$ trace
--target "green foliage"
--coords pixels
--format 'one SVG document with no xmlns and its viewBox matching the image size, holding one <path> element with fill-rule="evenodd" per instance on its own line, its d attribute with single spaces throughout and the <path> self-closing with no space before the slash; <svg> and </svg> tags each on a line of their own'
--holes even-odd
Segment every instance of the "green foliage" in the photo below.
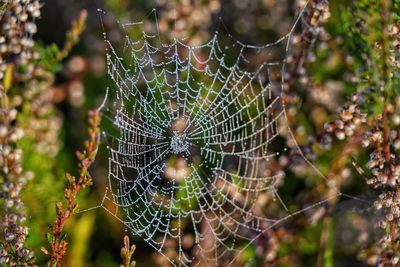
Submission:
<svg viewBox="0 0 400 267">
<path fill-rule="evenodd" d="M 336 108 L 345 104 L 352 93 L 365 91 L 369 92 L 360 106 L 361 110 L 367 113 L 369 121 L 383 114 L 383 101 L 393 101 L 398 95 L 400 84 L 399 70 L 390 67 L 385 55 L 393 52 L 388 48 L 392 39 L 383 33 L 383 24 L 400 23 L 400 0 L 393 0 L 389 16 L 382 15 L 382 1 L 368 0 L 349 1 L 331 0 L 330 5 L 330 18 L 322 25 L 328 36 L 327 40 L 302 40 L 308 45 L 307 50 L 314 60 L 303 59 L 306 81 L 303 85 L 298 80 L 288 91 L 288 95 L 297 101 L 288 100 L 288 108 L 296 108 L 291 121 L 298 143 L 302 145 L 322 132 L 324 123 L 337 118 Z M 104 70 L 90 69 L 98 59 L 103 65 L 104 53 L 100 31 L 114 29 L 118 25 L 110 23 L 108 16 L 103 30 L 98 20 L 91 20 L 97 28 L 89 28 L 85 40 L 72 56 L 82 58 L 86 69 L 78 73 L 69 74 L 68 60 L 63 61 L 67 54 L 63 48 L 55 43 L 46 44 L 39 38 L 34 48 L 40 55 L 34 62 L 51 75 L 47 84 L 32 84 L 34 88 L 51 87 L 54 79 L 65 95 L 60 105 L 54 105 L 44 114 L 40 114 L 41 120 L 48 121 L 58 116 L 64 118 L 64 131 L 55 137 L 61 148 L 57 155 L 43 152 L 35 135 L 25 135 L 19 144 L 23 152 L 23 168 L 33 174 L 23 194 L 29 216 L 28 224 L 30 229 L 29 246 L 35 248 L 38 265 L 44 265 L 47 256 L 37 251 L 42 245 L 56 241 L 54 235 L 47 233 L 48 227 L 55 215 L 54 203 L 62 197 L 65 185 L 64 170 L 71 168 L 75 155 L 70 152 L 79 149 L 84 138 L 83 133 L 85 126 L 82 122 L 87 109 L 97 106 L 104 96 L 105 89 L 111 83 Z M 336 218 L 341 218 L 341 213 L 327 211 L 318 222 L 312 224 L 307 216 L 284 228 L 287 232 L 278 238 L 279 246 L 273 266 L 305 266 L 314 265 L 317 258 L 321 258 L 322 267 L 349 266 L 355 262 L 361 266 L 358 257 L 365 259 L 368 253 L 360 253 L 362 243 L 356 243 L 349 246 L 338 244 L 336 237 L 342 233 Z M 119 250 L 124 226 L 107 215 L 101 216 L 103 210 L 99 209 L 92 213 L 77 214 L 66 227 L 67 233 L 60 238 L 71 242 L 71 254 L 67 254 L 66 266 L 116 266 L 119 260 Z M 327 150 L 318 145 L 311 146 L 316 157 L 309 157 L 323 174 L 329 174 L 335 164 L 339 165 L 333 178 L 341 177 L 343 169 L 351 173 L 344 183 L 343 189 L 351 194 L 357 194 L 366 189 L 367 185 L 350 163 L 349 157 L 342 159 L 342 152 L 348 145 L 335 139 L 331 148 Z M 285 179 L 292 182 L 283 184 L 278 193 L 292 212 L 298 210 L 307 200 L 326 193 L 322 187 L 323 179 L 312 170 L 305 168 L 287 171 Z M 106 0 L 104 4 L 108 13 L 122 21 L 136 21 L 141 19 L 154 23 L 155 17 L 150 13 L 155 4 L 151 1 Z M 79 198 L 80 208 L 95 206 L 100 203 L 107 179 L 107 152 L 102 150 L 97 164 L 93 169 L 96 189 Z M 138 253 L 133 254 L 134 248 L 125 239 L 125 250 L 121 251 L 125 266 L 133 266 L 132 253 L 139 266 L 155 266 L 155 257 L 152 250 L 139 240 L 132 241 L 137 245 Z M 274 36 L 281 36 L 283 32 L 275 32 L 279 25 L 292 24 L 292 18 L 285 14 L 285 23 L 277 22 L 271 25 L 259 24 L 269 29 L 252 29 L 258 39 L 250 40 L 260 44 L 267 39 L 266 32 Z M 250 266 L 268 266 L 255 243 L 245 249 L 241 259 Z M 78 80 L 85 88 L 86 102 L 81 106 L 72 106 L 67 100 L 73 90 L 68 86 Z M 22 106 L 18 119 L 22 127 L 29 128 L 32 118 L 32 103 L 28 101 Z M 11 75 L 6 75 L 2 85 L 14 95 L 24 95 L 26 88 L 14 82 Z M 182 188 L 177 191 L 177 199 L 185 199 L 189 193 L 200 190 L 200 185 L 190 181 L 182 181 Z M 332 108 L 311 94 L 323 86 L 332 96 L 330 101 L 339 103 Z M 192 209 L 198 205 L 199 200 L 193 197 L 188 200 L 178 200 L 173 204 L 183 210 Z M 369 155 L 358 147 L 349 154 L 361 162 L 369 161 Z M 324 85 L 336 81 L 341 87 L 337 94 Z M 226 21 L 227 28 L 235 29 L 241 18 L 237 18 L 233 21 Z M 127 30 L 133 36 L 141 36 L 140 27 L 132 27 Z M 16 71 L 20 74 L 28 73 L 29 68 L 25 65 L 20 65 Z M 223 6 L 227 18 L 234 8 L 233 4 Z M 67 39 L 74 44 L 78 41 L 72 36 L 70 30 Z M 242 181 L 233 176 L 232 181 L 240 188 Z M 326 244 L 320 245 L 323 232 L 327 234 Z M 196 105 L 195 112 L 205 112 L 200 105 Z M 104 121 L 102 127 L 111 128 L 111 122 Z M 259 209 L 269 211 L 270 207 L 265 204 Z M 45 81 L 48 77 L 41 76 L 36 80 Z M 179 5 L 182 1 L 173 1 L 169 4 Z M 168 10 L 160 8 L 159 16 Z M 52 37 L 52 31 L 41 34 Z M 205 168 L 203 176 L 211 172 Z M 190 182 L 188 193 L 184 187 Z M 293 44 L 294 55 L 298 44 Z M 80 24 L 79 33 L 85 28 Z M 248 110 L 252 115 L 257 110 Z M 267 19 L 274 19 L 267 13 Z M 243 33 L 246 38 L 252 34 Z M 98 18 L 94 10 L 92 16 Z M 172 167 L 176 162 L 170 161 Z"/>
<path fill-rule="evenodd" d="M 61 51 L 57 44 L 54 43 L 47 46 L 41 45 L 42 44 L 37 44 L 37 50 L 40 54 L 40 60 L 36 63 L 42 65 L 45 69 L 45 70 L 50 72 L 52 73 L 56 73 L 62 70 L 62 65 L 58 58 Z"/>
</svg>

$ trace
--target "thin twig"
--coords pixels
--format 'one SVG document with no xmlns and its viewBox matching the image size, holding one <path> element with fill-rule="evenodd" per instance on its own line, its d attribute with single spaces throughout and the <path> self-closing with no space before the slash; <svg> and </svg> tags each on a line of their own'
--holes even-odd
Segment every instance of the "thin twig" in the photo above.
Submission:
<svg viewBox="0 0 400 267">
<path fill-rule="evenodd" d="M 61 266 L 61 261 L 67 250 L 67 242 L 63 231 L 65 224 L 71 216 L 77 212 L 78 204 L 76 198 L 79 192 L 86 187 L 92 185 L 92 179 L 89 173 L 89 169 L 94 162 L 100 140 L 100 129 L 101 113 L 97 110 L 93 110 L 89 112 L 89 138 L 85 143 L 85 149 L 81 152 L 77 151 L 77 156 L 79 160 L 78 166 L 79 174 L 78 178 L 70 174 L 66 173 L 67 181 L 65 192 L 66 205 L 60 202 L 56 206 L 56 219 L 52 227 L 50 232 L 47 233 L 47 238 L 50 244 L 50 252 L 42 246 L 41 250 L 46 254 L 51 256 L 48 262 L 48 267 L 57 267 Z"/>
</svg>

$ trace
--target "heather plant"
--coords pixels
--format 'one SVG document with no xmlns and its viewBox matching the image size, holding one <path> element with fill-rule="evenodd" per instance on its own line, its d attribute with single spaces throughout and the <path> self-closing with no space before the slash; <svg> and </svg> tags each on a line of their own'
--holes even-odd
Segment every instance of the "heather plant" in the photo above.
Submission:
<svg viewBox="0 0 400 267">
<path fill-rule="evenodd" d="M 0 86 L 1 98 L 0 121 L 0 266 L 165 266 L 198 264 L 206 266 L 400 266 L 400 159 L 400 89 L 400 0 L 360 0 L 356 1 L 322 0 L 295 1 L 241 0 L 175 1 L 105 0 L 94 3 L 75 0 L 68 1 L 4 0 L 0 2 Z M 251 89 L 239 83 L 230 90 L 244 89 L 235 97 L 229 98 L 232 92 L 224 91 L 231 71 L 213 79 L 212 71 L 236 60 L 248 68 L 242 77 L 249 77 L 260 64 L 267 63 L 256 78 L 262 86 L 249 82 Z M 191 136 L 189 124 L 177 111 L 181 106 L 192 107 L 194 119 L 210 134 L 195 138 Z M 171 77 L 154 81 L 133 80 L 137 70 L 142 70 L 144 80 L 163 69 L 177 76 L 181 86 L 175 100 Z M 263 144 L 274 153 L 268 162 L 256 153 Z M 186 65 L 183 59 L 192 52 L 199 62 Z M 234 157 L 239 149 L 247 150 L 239 164 Z M 159 149 L 155 136 L 171 142 Z M 230 153 L 228 162 L 212 151 Z M 215 39 L 223 45 L 199 46 Z M 257 120 L 275 118 L 277 123 L 265 124 Z M 215 167 L 220 167 L 215 183 L 211 183 Z M 225 52 L 226 61 L 217 59 L 219 51 Z M 148 40 L 147 52 L 140 46 L 142 40 Z M 197 98 L 188 88 L 196 89 L 201 87 Z M 261 177 L 276 177 L 265 181 L 271 184 L 260 183 Z M 166 160 L 153 164 L 154 155 Z M 253 130 L 239 133 L 244 124 Z M 168 118 L 176 115 L 173 125 L 168 125 Z M 159 183 L 158 168 L 164 170 Z M 226 111 L 222 120 L 218 108 Z M 176 46 L 177 39 L 187 46 Z M 196 181 L 192 172 L 201 173 Z M 237 48 L 248 43 L 239 54 Z M 191 149 L 193 140 L 201 140 Z M 211 166 L 201 166 L 207 159 Z M 267 136 L 258 133 L 265 128 Z M 207 61 L 209 53 L 216 56 Z M 170 129 L 164 136 L 163 127 Z M 171 182 L 176 188 L 170 191 Z"/>
<path fill-rule="evenodd" d="M 41 235 L 40 228 L 46 226 L 40 224 L 30 227 L 31 220 L 26 220 L 26 211 L 34 208 L 36 212 L 30 212 L 28 216 L 32 219 L 37 217 L 36 224 L 41 216 L 51 216 L 50 211 L 40 207 L 42 201 L 48 201 L 51 194 L 47 185 L 57 188 L 57 183 L 54 172 L 55 162 L 53 158 L 58 152 L 59 146 L 58 136 L 61 125 L 59 117 L 52 102 L 53 94 L 51 87 L 54 81 L 54 74 L 60 69 L 59 64 L 68 54 L 83 29 L 86 16 L 84 12 L 68 33 L 65 45 L 60 51 L 57 46 L 44 47 L 35 44 L 33 36 L 37 31 L 36 20 L 41 16 L 40 9 L 42 5 L 37 1 L 4 1 L 2 5 L 1 17 L 2 37 L 1 73 L 2 87 L 2 162 L 2 206 L 2 227 L 4 241 L 1 245 L 1 264 L 8 266 L 35 266 L 33 250 L 28 248 L 27 236 L 31 227 Z M 28 210 L 23 202 L 31 199 Z M 40 241 L 31 240 L 32 245 L 39 245 Z M 40 166 L 38 162 L 47 162 L 46 166 Z M 35 186 L 30 182 L 36 178 Z M 63 189 L 60 182 L 58 188 Z"/>
</svg>

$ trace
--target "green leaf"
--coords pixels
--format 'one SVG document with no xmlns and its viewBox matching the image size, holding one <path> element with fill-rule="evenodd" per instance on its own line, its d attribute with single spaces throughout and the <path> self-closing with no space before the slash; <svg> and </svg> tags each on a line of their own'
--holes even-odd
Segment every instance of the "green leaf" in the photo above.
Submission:
<svg viewBox="0 0 400 267">
<path fill-rule="evenodd" d="M 50 244 L 54 243 L 55 239 L 55 238 L 51 233 L 47 232 L 46 234 L 46 238 Z"/>
</svg>

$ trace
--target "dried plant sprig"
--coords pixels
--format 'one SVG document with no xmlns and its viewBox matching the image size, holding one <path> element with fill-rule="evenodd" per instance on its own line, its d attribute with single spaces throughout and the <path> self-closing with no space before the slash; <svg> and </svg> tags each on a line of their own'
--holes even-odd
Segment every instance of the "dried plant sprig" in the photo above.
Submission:
<svg viewBox="0 0 400 267">
<path fill-rule="evenodd" d="M 65 41 L 63 49 L 58 53 L 57 58 L 56 56 L 57 61 L 61 61 L 68 56 L 73 47 L 77 44 L 82 33 L 85 29 L 86 28 L 87 12 L 86 10 L 81 10 L 80 14 L 78 19 L 73 21 L 71 27 L 71 29 L 67 32 L 66 37 L 66 41 Z"/>
<path fill-rule="evenodd" d="M 64 43 L 62 49 L 55 45 L 50 46 L 51 49 L 47 49 L 42 52 L 42 57 L 46 58 L 46 61 L 44 65 L 45 69 L 51 72 L 55 72 L 59 71 L 61 67 L 60 64 L 69 54 L 74 46 L 79 42 L 81 34 L 82 34 L 86 27 L 87 14 L 87 10 L 81 10 L 79 17 L 77 19 L 72 21 L 71 27 L 66 34 L 66 39 Z"/>
<path fill-rule="evenodd" d="M 67 173 L 66 175 L 67 179 L 67 183 L 64 196 L 66 200 L 65 205 L 61 202 L 56 204 L 56 219 L 52 227 L 50 232 L 47 233 L 47 238 L 50 244 L 50 251 L 43 247 L 41 249 L 45 254 L 50 255 L 50 259 L 48 262 L 48 266 L 55 267 L 61 266 L 61 261 L 66 253 L 67 249 L 67 244 L 66 237 L 63 231 L 65 224 L 71 216 L 77 212 L 78 204 L 76 199 L 79 192 L 88 186 L 92 185 L 92 179 L 90 175 L 89 170 L 95 159 L 100 140 L 100 129 L 101 113 L 97 110 L 93 110 L 89 112 L 89 138 L 85 143 L 85 149 L 81 152 L 77 151 L 79 176 L 77 177 Z"/>
<path fill-rule="evenodd" d="M 136 263 L 132 258 L 132 256 L 136 248 L 136 247 L 134 244 L 130 245 L 130 241 L 128 236 L 124 236 L 124 247 L 121 248 L 121 255 L 123 262 L 123 264 L 119 266 L 122 267 L 133 267 L 137 264 Z"/>
</svg>

